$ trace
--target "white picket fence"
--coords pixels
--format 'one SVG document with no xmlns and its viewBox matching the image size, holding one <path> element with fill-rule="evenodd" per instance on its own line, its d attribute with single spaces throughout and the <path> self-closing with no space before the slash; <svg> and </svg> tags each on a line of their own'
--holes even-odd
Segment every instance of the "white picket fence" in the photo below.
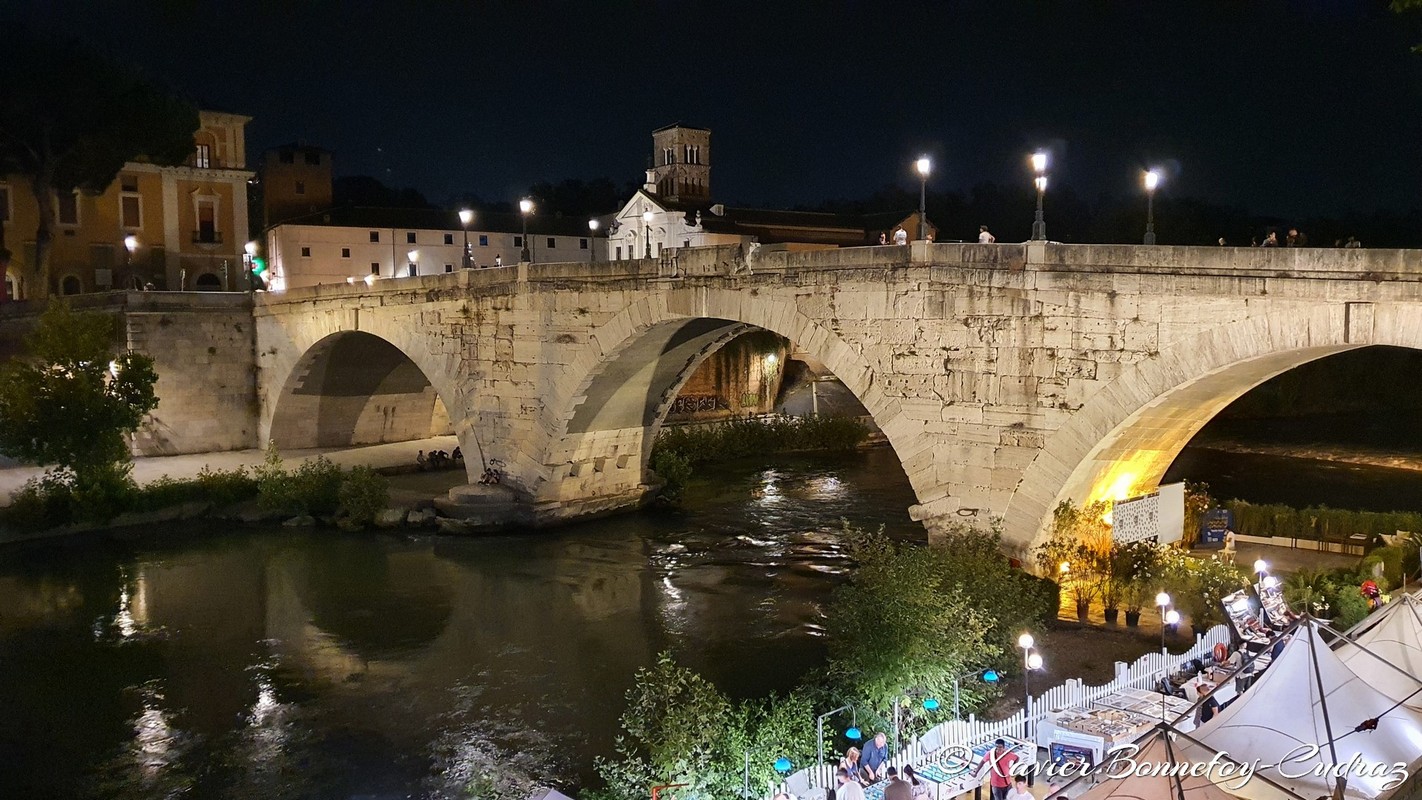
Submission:
<svg viewBox="0 0 1422 800">
<path fill-rule="evenodd" d="M 923 741 L 937 739 L 933 731 L 901 748 L 890 760 L 893 765 L 900 768 L 906 764 L 918 765 L 934 759 L 934 755 L 956 745 L 969 746 L 985 739 L 1008 737 L 1034 742 L 1038 723 L 1043 720 L 1047 712 L 1081 706 L 1125 689 L 1152 689 L 1163 673 L 1173 672 L 1187 660 L 1211 654 L 1216 643 L 1230 643 L 1231 635 L 1227 625 L 1218 625 L 1198 637 L 1194 646 L 1181 654 L 1171 654 L 1166 651 L 1148 653 L 1129 665 L 1116 661 L 1116 676 L 1110 683 L 1089 688 L 1079 679 L 1071 679 L 1032 697 L 1029 707 L 1003 720 L 983 721 L 970 714 L 966 720 L 952 720 L 939 724 L 934 730 L 941 733 L 942 746 L 925 754 Z M 824 788 L 833 787 L 838 758 L 837 754 L 829 764 L 812 766 L 798 772 L 766 797 L 771 797 L 777 792 L 795 793 L 790 787 L 808 777 L 808 786 Z"/>
</svg>

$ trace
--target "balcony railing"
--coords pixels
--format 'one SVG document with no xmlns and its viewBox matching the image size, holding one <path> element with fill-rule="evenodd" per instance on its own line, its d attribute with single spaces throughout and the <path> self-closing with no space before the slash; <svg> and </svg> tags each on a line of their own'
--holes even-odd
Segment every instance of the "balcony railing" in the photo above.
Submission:
<svg viewBox="0 0 1422 800">
<path fill-rule="evenodd" d="M 219 244 L 223 243 L 223 234 L 219 231 L 211 231 L 197 230 L 192 232 L 192 242 L 195 244 Z"/>
</svg>

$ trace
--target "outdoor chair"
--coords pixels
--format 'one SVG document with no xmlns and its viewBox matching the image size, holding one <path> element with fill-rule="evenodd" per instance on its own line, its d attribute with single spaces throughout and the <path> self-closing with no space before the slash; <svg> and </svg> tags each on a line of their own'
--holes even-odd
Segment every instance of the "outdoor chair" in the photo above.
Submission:
<svg viewBox="0 0 1422 800">
<path fill-rule="evenodd" d="M 921 737 L 919 741 L 920 751 L 924 761 L 930 760 L 935 753 L 942 749 L 944 745 L 943 736 L 943 731 L 941 726 L 935 726 Z"/>
<path fill-rule="evenodd" d="M 811 768 L 805 768 L 791 775 L 785 781 L 786 789 L 798 800 L 826 800 L 828 791 L 824 788 L 812 787 L 810 783 Z"/>
</svg>

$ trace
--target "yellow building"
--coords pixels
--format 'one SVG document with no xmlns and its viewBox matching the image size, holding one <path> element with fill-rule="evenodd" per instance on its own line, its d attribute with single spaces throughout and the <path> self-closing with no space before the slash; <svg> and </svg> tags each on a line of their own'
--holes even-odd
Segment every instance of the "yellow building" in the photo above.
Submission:
<svg viewBox="0 0 1422 800">
<path fill-rule="evenodd" d="M 243 254 L 248 230 L 247 185 L 254 173 L 246 169 L 245 129 L 249 116 L 201 111 L 199 129 L 194 136 L 194 151 L 184 166 L 162 167 L 140 160 L 127 163 L 102 195 L 66 194 L 57 197 L 50 264 L 54 293 L 65 294 L 150 287 L 160 290 L 244 290 Z M 0 176 L 0 222 L 4 227 L 4 241 L 14 256 L 5 280 L 10 298 L 26 299 L 33 279 L 38 209 L 24 175 Z"/>
</svg>

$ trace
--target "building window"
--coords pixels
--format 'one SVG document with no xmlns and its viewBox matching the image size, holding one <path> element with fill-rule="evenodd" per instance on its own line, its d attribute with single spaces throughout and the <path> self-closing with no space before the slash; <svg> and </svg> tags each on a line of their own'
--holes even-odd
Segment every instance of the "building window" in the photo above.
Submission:
<svg viewBox="0 0 1422 800">
<path fill-rule="evenodd" d="M 547 248 L 552 249 L 556 247 L 555 237 L 547 237 Z"/>
<path fill-rule="evenodd" d="M 211 147 L 207 144 L 197 144 L 195 150 L 194 163 L 194 167 L 206 169 L 211 167 Z"/>
<path fill-rule="evenodd" d="M 342 248 L 341 254 L 342 258 L 351 258 L 351 252 L 350 248 Z"/>
<path fill-rule="evenodd" d="M 279 154 L 279 162 L 285 164 L 294 164 L 294 152 L 290 151 L 284 151 Z"/>
<path fill-rule="evenodd" d="M 674 163 L 674 148 L 669 147 L 663 149 L 663 165 L 669 165 Z"/>
<path fill-rule="evenodd" d="M 416 244 L 416 232 L 407 232 L 407 243 L 412 244 Z"/>
<path fill-rule="evenodd" d="M 454 245 L 454 237 L 452 233 L 444 233 L 444 245 Z"/>
<path fill-rule="evenodd" d="M 64 295 L 74 295 L 78 294 L 83 290 L 79 279 L 73 275 L 66 275 L 61 282 L 61 293 Z"/>
<path fill-rule="evenodd" d="M 513 236 L 513 247 L 523 247 L 523 236 Z"/>
<path fill-rule="evenodd" d="M 295 194 L 301 195 L 305 195 L 305 185 L 303 181 L 295 181 Z"/>
<path fill-rule="evenodd" d="M 380 240 L 380 235 L 378 231 L 369 231 L 369 241 L 373 243 L 378 243 Z"/>
<path fill-rule="evenodd" d="M 488 246 L 488 235 L 478 235 L 478 243 L 480 247 Z"/>
<path fill-rule="evenodd" d="M 414 263 L 410 263 L 407 267 L 407 276 L 412 277 L 418 276 L 418 266 Z"/>
<path fill-rule="evenodd" d="M 616 250 L 616 260 L 622 260 L 622 247 L 617 245 Z"/>
<path fill-rule="evenodd" d="M 138 180 L 136 175 L 124 174 L 119 177 L 121 192 L 138 192 Z"/>
<path fill-rule="evenodd" d="M 57 200 L 57 213 L 58 223 L 62 225 L 79 225 L 78 196 L 76 192 L 58 193 Z"/>
<path fill-rule="evenodd" d="M 216 229 L 216 205 L 214 201 L 200 199 L 197 204 L 198 227 L 193 241 L 201 243 L 221 243 L 221 238 Z"/>
<path fill-rule="evenodd" d="M 320 165 L 320 154 L 313 151 L 307 151 L 304 155 L 305 163 L 309 165 Z"/>
<path fill-rule="evenodd" d="M 372 262 L 371 265 L 370 274 L 376 276 L 380 275 L 380 264 L 377 262 Z"/>
<path fill-rule="evenodd" d="M 301 257 L 305 258 L 309 258 L 311 255 L 311 247 L 301 247 Z"/>
<path fill-rule="evenodd" d="M 583 250 L 587 250 L 589 246 L 589 240 L 586 238 L 580 238 L 579 243 L 579 248 Z"/>
<path fill-rule="evenodd" d="M 445 264 L 444 269 L 445 273 L 453 273 L 453 264 Z"/>
<path fill-rule="evenodd" d="M 136 194 L 123 194 L 120 199 L 121 225 L 127 229 L 140 229 L 142 225 L 142 210 L 141 197 Z"/>
<path fill-rule="evenodd" d="M 691 246 L 690 240 L 684 240 L 684 242 L 683 247 L 688 248 Z"/>
</svg>

